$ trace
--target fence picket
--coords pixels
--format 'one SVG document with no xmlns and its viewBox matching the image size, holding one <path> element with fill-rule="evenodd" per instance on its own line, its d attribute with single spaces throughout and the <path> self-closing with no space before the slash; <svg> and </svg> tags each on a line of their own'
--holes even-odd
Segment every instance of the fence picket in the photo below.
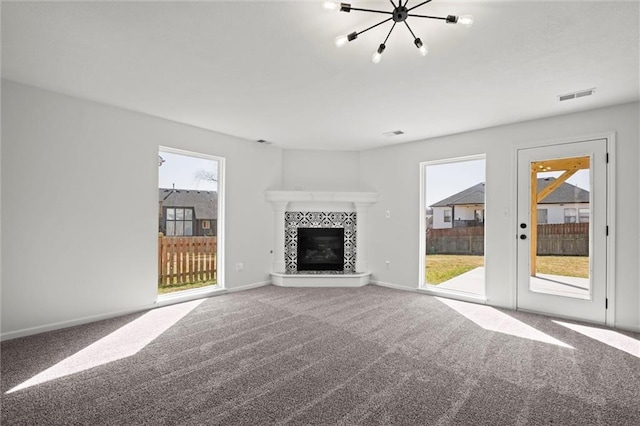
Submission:
<svg viewBox="0 0 640 426">
<path fill-rule="evenodd" d="M 158 240 L 158 282 L 159 286 L 196 282 L 211 281 L 217 277 L 216 268 L 216 257 L 217 241 L 216 237 L 172 237 L 160 236 Z"/>
</svg>

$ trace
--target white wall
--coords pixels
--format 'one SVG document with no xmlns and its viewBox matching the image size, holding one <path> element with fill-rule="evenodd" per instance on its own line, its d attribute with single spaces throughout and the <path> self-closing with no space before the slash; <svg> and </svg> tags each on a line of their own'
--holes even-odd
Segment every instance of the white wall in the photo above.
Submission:
<svg viewBox="0 0 640 426">
<path fill-rule="evenodd" d="M 282 186 L 282 153 L 280 149 L 124 110 L 73 98 L 3 80 L 2 85 L 2 277 L 2 335 L 6 337 L 63 325 L 69 322 L 154 306 L 156 299 L 157 265 L 157 154 L 159 145 L 226 157 L 226 270 L 225 283 L 227 288 L 236 288 L 269 280 L 273 231 L 272 207 L 264 200 L 264 190 Z M 233 266 L 238 262 L 244 263 L 244 271 L 236 272 Z"/>
<path fill-rule="evenodd" d="M 347 151 L 320 151 L 298 150 L 283 150 L 283 190 L 348 191 L 357 191 L 361 189 L 359 178 L 359 153 Z"/>
<path fill-rule="evenodd" d="M 637 164 L 639 156 L 638 102 L 612 107 L 514 124 L 362 152 L 360 158 L 361 180 L 380 194 L 379 202 L 370 208 L 369 229 L 369 259 L 374 281 L 416 289 L 419 282 L 419 233 L 420 219 L 419 190 L 420 162 L 438 160 L 486 153 L 486 273 L 486 292 L 488 304 L 496 306 L 515 308 L 515 193 L 516 147 L 560 140 L 571 140 L 615 130 L 617 145 L 615 185 L 617 190 L 616 217 L 618 228 L 613 230 L 616 240 L 616 270 L 615 321 L 619 327 L 640 329 L 639 300 L 640 276 L 637 263 L 640 256 L 639 229 L 636 211 L 639 200 L 638 184 L 640 180 Z M 391 269 L 385 269 L 385 260 L 390 260 Z M 393 166 L 393 173 L 379 173 Z M 385 218 L 385 210 L 391 210 L 391 218 Z"/>
<path fill-rule="evenodd" d="M 547 224 L 561 224 L 565 223 L 565 208 L 571 208 L 575 209 L 576 217 L 576 222 L 580 221 L 579 220 L 579 209 L 584 208 L 590 208 L 588 203 L 570 203 L 561 205 L 542 204 L 538 204 L 538 209 L 547 209 Z"/>
</svg>

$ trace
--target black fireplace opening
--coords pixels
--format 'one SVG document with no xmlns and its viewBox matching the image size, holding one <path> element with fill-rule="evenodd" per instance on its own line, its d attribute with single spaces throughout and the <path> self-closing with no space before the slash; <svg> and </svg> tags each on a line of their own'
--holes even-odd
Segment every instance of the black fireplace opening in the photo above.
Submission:
<svg viewBox="0 0 640 426">
<path fill-rule="evenodd" d="M 297 271 L 344 271 L 344 228 L 298 228 L 297 261 Z"/>
</svg>

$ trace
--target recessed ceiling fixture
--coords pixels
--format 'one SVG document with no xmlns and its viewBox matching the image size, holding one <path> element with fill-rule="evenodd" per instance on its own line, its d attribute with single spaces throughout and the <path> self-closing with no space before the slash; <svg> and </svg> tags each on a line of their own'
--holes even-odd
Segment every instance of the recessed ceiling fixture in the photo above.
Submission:
<svg viewBox="0 0 640 426">
<path fill-rule="evenodd" d="M 325 9 L 344 12 L 359 11 L 391 15 L 390 17 L 361 31 L 355 31 L 349 34 L 336 37 L 335 41 L 336 47 L 342 47 L 348 42 L 355 40 L 359 35 L 378 26 L 390 21 L 394 22 L 385 39 L 379 46 L 372 56 L 372 63 L 379 63 L 386 47 L 386 43 L 396 24 L 402 23 L 406 26 L 414 40 L 415 45 L 423 56 L 426 56 L 428 52 L 428 46 L 419 38 L 417 38 L 407 22 L 408 17 L 435 19 L 436 20 L 442 20 L 449 24 L 461 24 L 468 28 L 473 24 L 473 17 L 470 15 L 449 15 L 446 17 L 440 17 L 410 13 L 413 10 L 430 2 L 431 0 L 423 1 L 412 7 L 407 7 L 409 0 L 398 0 L 397 6 L 394 0 L 389 0 L 393 7 L 393 11 L 386 11 L 353 7 L 348 3 L 341 3 L 333 1 L 326 1 L 324 4 Z"/>
<path fill-rule="evenodd" d="M 258 139 L 256 142 L 263 144 L 270 144 L 272 143 L 263 139 Z"/>
<path fill-rule="evenodd" d="M 401 130 L 394 130 L 396 131 L 391 131 L 383 133 L 383 135 L 388 137 L 401 135 L 405 133 Z"/>
<path fill-rule="evenodd" d="M 595 92 L 595 88 L 589 88 L 591 89 L 586 89 L 561 95 L 557 95 L 560 102 L 572 99 L 579 98 L 587 96 L 591 96 Z"/>
</svg>

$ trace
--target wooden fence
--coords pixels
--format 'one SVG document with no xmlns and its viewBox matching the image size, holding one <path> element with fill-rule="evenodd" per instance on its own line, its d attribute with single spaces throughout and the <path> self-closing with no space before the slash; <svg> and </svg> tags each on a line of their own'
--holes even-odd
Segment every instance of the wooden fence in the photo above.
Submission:
<svg viewBox="0 0 640 426">
<path fill-rule="evenodd" d="M 217 279 L 217 262 L 216 258 L 217 244 L 217 237 L 166 237 L 160 236 L 158 243 L 158 282 L 159 286 L 201 282 L 209 282 Z"/>
<path fill-rule="evenodd" d="M 537 255 L 558 255 L 589 256 L 589 223 L 571 223 L 569 224 L 538 224 Z M 480 255 L 484 254 L 484 226 L 469 227 L 442 229 L 427 229 L 426 244 L 427 254 L 451 254 Z"/>
</svg>

